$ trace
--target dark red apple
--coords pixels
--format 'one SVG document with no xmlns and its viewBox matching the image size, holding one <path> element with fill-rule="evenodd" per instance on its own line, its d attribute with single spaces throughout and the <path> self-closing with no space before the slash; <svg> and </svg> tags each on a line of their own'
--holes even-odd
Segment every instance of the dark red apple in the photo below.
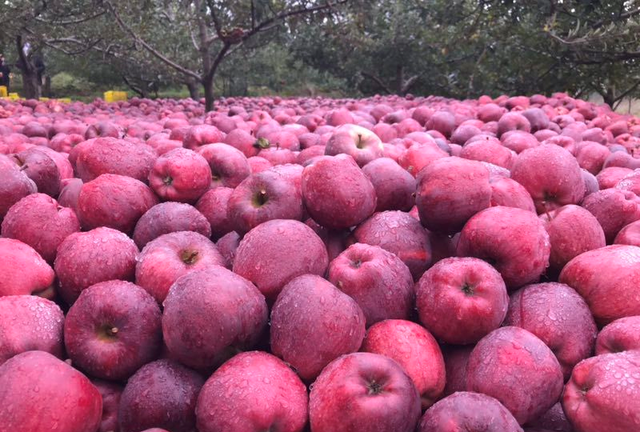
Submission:
<svg viewBox="0 0 640 432">
<path fill-rule="evenodd" d="M 233 223 L 228 217 L 228 202 L 234 190 L 230 188 L 222 187 L 218 187 L 208 191 L 197 201 L 196 208 L 207 219 L 210 225 L 212 238 L 218 239 L 233 230 Z"/>
<path fill-rule="evenodd" d="M 590 356 L 593 351 L 595 340 L 597 333 L 597 328 L 588 306 L 581 296 L 568 286 L 564 284 L 554 282 L 528 285 L 512 294 L 509 304 L 509 309 L 504 325 L 524 328 L 538 337 L 553 351 L 562 368 L 565 380 L 569 378 L 573 367 L 580 361 Z"/>
<path fill-rule="evenodd" d="M 66 179 L 61 182 L 61 189 L 60 193 L 58 197 L 58 203 L 60 206 L 69 208 L 73 209 L 76 214 L 78 213 L 78 200 L 83 184 L 82 180 L 76 178 L 71 179 Z"/>
<path fill-rule="evenodd" d="M 60 295 L 68 304 L 72 304 L 84 289 L 99 282 L 117 279 L 127 281 L 133 281 L 135 273 L 136 257 L 139 251 L 134 242 L 123 233 L 114 229 L 102 227 L 90 231 L 71 234 L 60 244 L 54 266 L 56 274 L 58 278 Z"/>
<path fill-rule="evenodd" d="M 457 392 L 467 390 L 467 372 L 468 360 L 475 345 L 467 345 L 465 346 L 443 346 L 442 351 L 445 363 L 446 377 L 446 385 L 443 394 L 444 396 L 448 396 Z"/>
<path fill-rule="evenodd" d="M 135 227 L 132 238 L 141 250 L 146 244 L 162 235 L 174 232 L 183 231 L 191 231 L 196 232 L 206 237 L 211 237 L 211 227 L 209 222 L 206 217 L 190 204 L 171 202 L 164 202 L 156 205 L 149 209 L 138 221 Z"/>
<path fill-rule="evenodd" d="M 66 351 L 76 367 L 97 378 L 119 381 L 126 380 L 142 366 L 156 359 L 160 352 L 162 337 L 160 308 L 152 297 L 142 288 L 129 282 L 114 280 L 96 284 L 84 290 L 69 310 L 66 317 L 64 332 Z"/>
<path fill-rule="evenodd" d="M 376 212 L 391 210 L 409 211 L 415 203 L 414 195 L 416 190 L 416 179 L 393 160 L 385 157 L 381 157 L 365 165 L 362 170 L 374 186 L 377 199 Z"/>
<path fill-rule="evenodd" d="M 545 270 L 549 263 L 550 247 L 549 237 L 542 223 L 534 213 L 520 209 L 499 206 L 483 210 L 470 219 L 462 230 L 457 247 L 457 255 L 461 257 L 471 256 L 483 259 L 487 261 L 500 272 L 508 289 L 512 290 L 529 283 L 536 282 Z"/>
<path fill-rule="evenodd" d="M 535 205 L 531 196 L 527 190 L 519 183 L 512 179 L 507 177 L 492 176 L 490 179 L 491 195 L 491 206 L 501 206 L 517 208 L 529 211 L 536 213 Z"/>
<path fill-rule="evenodd" d="M 373 213 L 377 204 L 375 188 L 351 157 L 346 155 L 326 156 L 319 158 L 312 164 L 305 168 L 302 175 L 302 192 L 304 204 L 310 216 L 321 225 L 327 228 L 334 229 L 348 228 L 357 225 Z"/>
<path fill-rule="evenodd" d="M 353 233 L 356 242 L 378 246 L 397 255 L 408 267 L 415 281 L 417 281 L 431 264 L 432 260 L 432 250 L 428 231 L 423 228 L 419 221 L 407 213 L 400 211 L 388 211 L 375 214 L 358 226 Z"/>
<path fill-rule="evenodd" d="M 179 278 L 172 286 L 165 300 L 162 321 L 164 340 L 171 357 L 190 367 L 206 370 L 216 367 L 235 354 L 239 350 L 252 348 L 267 325 L 268 317 L 268 309 L 264 297 L 255 286 L 245 279 L 220 266 L 211 266 L 204 269 L 188 273 Z"/>
<path fill-rule="evenodd" d="M 3 220 L 1 233 L 3 237 L 17 239 L 34 248 L 47 262 L 52 263 L 56 256 L 57 248 L 68 235 L 80 231 L 80 225 L 74 210 L 59 206 L 56 200 L 44 194 L 37 193 L 26 196 L 12 207 Z"/>
<path fill-rule="evenodd" d="M 284 287 L 273 307 L 271 315 L 271 352 L 280 357 L 294 368 L 303 380 L 311 382 L 317 377 L 326 365 L 341 355 L 357 351 L 360 347 L 365 334 L 365 318 L 361 309 L 353 299 L 340 291 L 332 284 L 316 275 L 303 275 L 292 280 Z"/>
<path fill-rule="evenodd" d="M 607 244 L 611 244 L 621 229 L 627 225 L 640 219 L 640 198 L 632 192 L 613 188 L 603 190 L 592 194 L 585 198 L 582 204 L 584 208 L 594 215 L 600 224 L 604 232 Z"/>
<path fill-rule="evenodd" d="M 134 143 L 126 140 L 114 138 L 99 138 L 94 140 L 88 150 L 80 153 L 75 162 L 76 173 L 85 183 L 97 178 L 103 174 L 116 174 L 131 177 L 143 182 L 146 182 L 155 160 L 158 156 L 155 150 L 150 145 Z"/>
<path fill-rule="evenodd" d="M 416 302 L 420 321 L 433 335 L 444 343 L 464 345 L 475 343 L 501 325 L 507 313 L 509 299 L 504 282 L 499 272 L 482 260 L 475 258 L 448 258 L 438 262 L 423 275 L 416 286 Z"/>
<path fill-rule="evenodd" d="M 360 126 L 352 124 L 345 124 L 335 129 L 326 145 L 325 154 L 331 156 L 335 156 L 339 154 L 349 154 L 361 168 L 375 159 L 379 158 L 383 156 L 383 147 L 382 142 L 378 136 L 373 132 Z"/>
<path fill-rule="evenodd" d="M 118 423 L 118 414 L 121 395 L 124 387 L 118 384 L 100 380 L 92 379 L 91 381 L 101 394 L 103 402 L 102 419 L 97 432 L 119 432 L 120 430 Z"/>
<path fill-rule="evenodd" d="M 493 397 L 482 394 L 470 392 L 458 392 L 439 401 L 428 410 L 421 419 L 417 432 L 447 432 L 454 431 L 477 432 L 524 432 L 517 421 L 508 409 Z"/>
<path fill-rule="evenodd" d="M 63 358 L 64 347 L 63 342 L 63 335 L 64 315 L 60 307 L 51 301 L 33 295 L 11 295 L 0 297 L 0 365 L 16 355 L 26 351 L 36 350 L 47 352 L 59 358 Z"/>
<path fill-rule="evenodd" d="M 635 350 L 640 350 L 640 315 L 635 316 L 631 316 L 619 319 L 612 322 L 603 328 L 597 336 L 595 351 L 597 355 Z"/>
<path fill-rule="evenodd" d="M 211 169 L 212 177 L 211 187 L 213 188 L 222 186 L 231 188 L 235 188 L 246 178 L 252 173 L 246 157 L 241 151 L 227 144 L 218 143 L 216 144 L 209 144 L 202 146 L 197 149 L 197 153 L 204 157 Z"/>
<path fill-rule="evenodd" d="M 150 188 L 138 180 L 129 177 L 113 174 L 102 174 L 97 178 L 83 185 L 78 198 L 78 217 L 83 228 L 89 230 L 100 227 L 107 227 L 116 229 L 128 234 L 132 233 L 138 220 L 152 207 L 158 203 L 158 199 Z"/>
<path fill-rule="evenodd" d="M 308 415 L 308 400 L 307 389 L 300 379 L 284 362 L 266 352 L 255 351 L 238 354 L 220 367 L 205 383 L 199 395 L 196 410 L 197 425 L 199 432 L 255 432 L 268 431 L 289 432 L 301 432 L 307 423 Z M 243 380 L 248 376 L 252 377 L 241 390 L 238 386 L 239 380 Z"/>
<path fill-rule="evenodd" d="M 290 220 L 272 220 L 261 224 L 246 234 L 238 247 L 233 265 L 233 271 L 254 283 L 271 304 L 273 303 L 284 286 L 295 277 L 305 274 L 324 275 L 328 265 L 328 257 L 327 250 L 323 242 L 313 230 L 302 222 Z"/>
<path fill-rule="evenodd" d="M 210 125 L 203 124 L 193 126 L 189 129 L 183 139 L 184 147 L 191 150 L 195 150 L 199 147 L 213 143 L 219 143 L 224 140 L 225 136 L 217 127 Z"/>
<path fill-rule="evenodd" d="M 27 175 L 36 185 L 38 192 L 44 193 L 50 196 L 54 197 L 58 196 L 60 189 L 60 183 L 61 179 L 60 172 L 56 163 L 46 152 L 40 150 L 36 147 L 32 147 L 13 156 L 21 171 Z"/>
<path fill-rule="evenodd" d="M 224 265 L 225 261 L 217 249 L 214 243 L 204 236 L 198 233 L 189 231 L 180 231 L 160 236 L 147 244 L 137 258 L 135 277 L 136 283 L 142 287 L 153 296 L 159 304 L 163 303 L 172 284 L 179 278 L 185 274 L 213 266 Z"/>
<path fill-rule="evenodd" d="M 196 424 L 195 411 L 198 395 L 205 381 L 198 373 L 170 360 L 163 359 L 144 365 L 129 379 L 121 396 L 120 407 L 118 417 L 121 432 L 138 432 L 150 428 L 163 428 L 172 432 L 194 432 Z"/>
<path fill-rule="evenodd" d="M 340 357 L 328 365 L 315 382 L 311 390 L 309 408 L 311 430 L 315 432 L 345 432 L 349 431 L 370 432 L 413 432 L 420 418 L 421 411 L 419 394 L 406 372 L 393 360 L 385 356 L 369 353 L 354 353 Z"/>
<path fill-rule="evenodd" d="M 0 430 L 16 432 L 51 431 L 65 432 L 97 431 L 101 421 L 102 409 L 102 399 L 99 392 L 86 377 L 63 361 L 46 352 L 40 351 L 28 351 L 14 357 L 0 366 Z"/>
<path fill-rule="evenodd" d="M 573 259 L 565 266 L 560 275 L 559 281 L 572 287 L 585 299 L 598 325 L 605 325 L 614 320 L 628 316 L 640 315 L 640 299 L 637 281 L 640 276 L 640 248 L 634 246 L 620 245 L 613 245 L 586 252 Z"/>
<path fill-rule="evenodd" d="M 427 409 L 439 398 L 445 388 L 445 365 L 442 353 L 435 339 L 426 329 L 415 323 L 403 320 L 386 320 L 375 324 L 369 328 L 362 345 L 361 351 L 369 352 L 384 355 L 394 360 L 403 367 L 420 393 L 422 408 Z"/>
<path fill-rule="evenodd" d="M 473 215 L 490 206 L 491 202 L 492 190 L 489 182 L 491 173 L 480 163 L 455 157 L 450 157 L 435 161 L 419 173 L 417 181 L 416 200 L 421 222 L 428 230 L 452 234 L 460 231 L 464 225 Z"/>
<path fill-rule="evenodd" d="M 56 274 L 49 264 L 30 246 L 18 240 L 6 238 L 0 238 L 0 283 L 0 296 L 32 294 L 51 299 L 55 296 L 54 282 Z"/>
<path fill-rule="evenodd" d="M 640 399 L 634 396 L 640 392 L 640 353 L 633 351 L 601 355 L 584 360 L 575 367 L 570 380 L 567 384 L 562 399 L 562 403 L 565 414 L 576 430 L 582 432 L 624 432 L 637 430 L 639 423 Z"/>
<path fill-rule="evenodd" d="M 494 397 L 509 410 L 520 424 L 524 424 L 539 417 L 554 405 L 561 396 L 563 385 L 563 378 L 561 368 L 554 354 L 543 342 L 530 332 L 517 327 L 503 327 L 494 331 L 482 339 L 472 351 L 467 368 L 468 390 Z"/>
<path fill-rule="evenodd" d="M 165 200 L 194 203 L 210 188 L 212 180 L 211 169 L 206 159 L 194 151 L 183 148 L 177 148 L 157 158 L 149 175 L 149 185 L 160 198 Z"/>
<path fill-rule="evenodd" d="M 0 188 L 0 219 L 3 219 L 10 208 L 24 197 L 30 194 L 37 192 L 37 186 L 13 161 L 6 156 L 0 154 L 0 184 L 2 184 L 2 188 Z"/>
<path fill-rule="evenodd" d="M 348 248 L 330 263 L 328 271 L 328 280 L 339 289 L 354 299 L 362 309 L 365 315 L 367 327 L 385 319 L 409 319 L 413 308 L 415 295 L 412 276 L 409 269 L 398 256 L 379 247 L 360 243 L 355 243 Z"/>
</svg>

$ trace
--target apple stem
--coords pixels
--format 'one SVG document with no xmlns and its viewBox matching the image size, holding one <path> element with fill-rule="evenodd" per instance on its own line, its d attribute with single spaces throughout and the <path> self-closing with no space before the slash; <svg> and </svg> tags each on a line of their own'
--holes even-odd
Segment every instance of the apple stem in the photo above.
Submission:
<svg viewBox="0 0 640 432">
<path fill-rule="evenodd" d="M 113 335 L 117 334 L 119 330 L 117 327 L 112 327 L 110 330 L 110 331 L 112 334 Z"/>
<path fill-rule="evenodd" d="M 546 200 L 545 199 L 542 203 L 544 210 L 548 220 L 551 221 L 552 218 L 551 217 L 548 208 L 548 204 Z"/>
</svg>

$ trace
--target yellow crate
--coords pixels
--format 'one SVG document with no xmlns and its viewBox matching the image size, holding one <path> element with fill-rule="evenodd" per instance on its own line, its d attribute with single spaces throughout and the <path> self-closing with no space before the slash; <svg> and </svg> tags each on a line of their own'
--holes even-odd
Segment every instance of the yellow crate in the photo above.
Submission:
<svg viewBox="0 0 640 432">
<path fill-rule="evenodd" d="M 9 93 L 8 97 L 12 100 L 14 101 L 20 99 L 20 97 L 18 93 Z"/>
<path fill-rule="evenodd" d="M 59 102 L 62 103 L 71 103 L 71 99 L 69 98 L 60 98 L 56 100 Z"/>
<path fill-rule="evenodd" d="M 0 97 L 8 97 L 7 87 L 5 86 L 0 86 Z"/>
<path fill-rule="evenodd" d="M 41 97 L 40 96 L 39 101 L 44 102 L 50 101 L 50 98 L 45 97 Z"/>
<path fill-rule="evenodd" d="M 108 91 L 104 93 L 104 100 L 107 102 L 113 102 L 113 91 Z"/>
<path fill-rule="evenodd" d="M 127 93 L 122 91 L 108 91 L 104 93 L 104 100 L 107 102 L 111 102 L 126 101 L 128 100 Z"/>
</svg>

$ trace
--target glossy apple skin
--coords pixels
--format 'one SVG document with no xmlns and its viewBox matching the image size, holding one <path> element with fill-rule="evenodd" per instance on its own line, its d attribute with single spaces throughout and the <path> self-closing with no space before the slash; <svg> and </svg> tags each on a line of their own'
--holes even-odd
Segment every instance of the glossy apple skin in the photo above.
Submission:
<svg viewBox="0 0 640 432">
<path fill-rule="evenodd" d="M 421 414 L 419 394 L 412 381 L 403 369 L 394 361 L 388 357 L 370 353 L 354 353 L 340 357 L 328 365 L 315 382 L 310 394 L 309 412 L 311 429 L 315 432 L 344 432 L 357 430 L 363 432 L 411 432 L 415 430 Z"/>
<path fill-rule="evenodd" d="M 283 432 L 301 432 L 307 423 L 308 413 L 308 397 L 306 387 L 289 366 L 273 355 L 258 351 L 238 354 L 221 366 L 205 383 L 199 395 L 196 409 L 197 425 L 199 432 L 223 432 L 232 430 L 236 432 L 259 432 L 267 430 L 277 430 Z M 247 376 L 251 376 L 244 388 L 238 387 L 237 382 Z"/>
<path fill-rule="evenodd" d="M 346 124 L 337 128 L 328 141 L 325 150 L 325 155 L 334 156 L 340 154 L 347 154 L 351 156 L 361 168 L 362 167 L 374 160 L 383 156 L 383 147 L 382 142 L 376 134 L 369 130 L 353 124 Z"/>
<path fill-rule="evenodd" d="M 603 326 L 617 319 L 629 316 L 640 315 L 640 298 L 637 294 L 637 281 L 640 274 L 640 248 L 626 245 L 613 245 L 583 253 L 572 260 L 565 266 L 559 277 L 559 282 L 567 284 L 577 291 L 586 301 L 598 325 Z"/>
<path fill-rule="evenodd" d="M 556 432 L 574 432 L 574 429 L 564 413 L 561 402 L 558 402 L 544 414 L 534 421 L 528 423 L 525 432 L 543 432 L 547 431 Z"/>
<path fill-rule="evenodd" d="M 540 216 L 548 233 L 551 245 L 550 264 L 549 270 L 557 275 L 569 261 L 582 253 L 606 246 L 605 234 L 598 220 L 588 211 L 581 207 L 573 205 L 567 205 Z"/>
<path fill-rule="evenodd" d="M 212 182 L 211 187 L 214 188 L 222 186 L 226 187 L 235 188 L 246 178 L 252 173 L 247 159 L 243 153 L 230 145 L 219 143 L 203 145 L 197 149 L 197 153 L 204 157 L 207 161 L 211 169 L 212 175 Z"/>
<path fill-rule="evenodd" d="M 25 173 L 20 170 L 16 163 L 6 156 L 0 154 L 0 182 L 3 186 L 0 190 L 0 220 L 4 218 L 6 214 L 12 206 L 26 196 L 37 192 L 37 186 Z"/>
<path fill-rule="evenodd" d="M 55 197 L 59 194 L 61 177 L 58 167 L 53 158 L 44 151 L 40 151 L 38 147 L 32 147 L 12 156 L 19 166 L 21 171 L 27 175 L 36 185 L 38 191 L 46 194 L 50 196 Z"/>
<path fill-rule="evenodd" d="M 341 355 L 357 351 L 360 347 L 365 334 L 365 319 L 362 310 L 352 298 L 340 291 L 329 282 L 316 275 L 303 275 L 292 280 L 284 287 L 272 309 L 271 316 L 271 351 L 293 367 L 304 381 L 311 382 L 317 377 L 325 366 Z"/>
<path fill-rule="evenodd" d="M 325 245 L 316 233 L 309 227 L 302 222 L 290 220 L 271 220 L 259 225 L 244 236 L 237 250 L 232 271 L 254 283 L 270 303 L 274 302 L 284 285 L 294 278 L 304 274 L 324 275 L 328 265 L 328 254 Z"/>
<path fill-rule="evenodd" d="M 0 296 L 0 335 L 0 365 L 16 355 L 26 351 L 36 350 L 47 352 L 59 358 L 63 358 L 64 349 L 63 338 L 64 314 L 58 305 L 46 299 L 29 295 Z"/>
<path fill-rule="evenodd" d="M 126 380 L 142 366 L 156 359 L 160 352 L 162 337 L 160 308 L 151 295 L 140 287 L 129 282 L 113 280 L 99 283 L 85 289 L 67 313 L 64 330 L 66 351 L 76 367 L 86 372 L 93 377 L 117 381 Z"/>
<path fill-rule="evenodd" d="M 631 316 L 619 319 L 612 322 L 603 328 L 598 335 L 596 342 L 596 346 L 595 351 L 597 355 L 635 350 L 640 350 L 640 316 Z"/>
<path fill-rule="evenodd" d="M 125 281 L 134 281 L 136 258 L 139 252 L 134 242 L 122 232 L 110 228 L 102 227 L 90 231 L 71 234 L 60 244 L 54 266 L 59 284 L 59 292 L 63 300 L 69 304 L 73 303 L 84 289 L 99 282 L 117 279 Z M 96 248 L 99 243 L 100 247 Z"/>
<path fill-rule="evenodd" d="M 172 284 L 181 276 L 190 272 L 206 268 L 215 265 L 224 265 L 225 262 L 214 243 L 204 236 L 196 232 L 188 231 L 179 231 L 160 236 L 147 244 L 137 258 L 135 277 L 136 283 L 142 287 L 154 297 L 159 304 L 163 302 Z"/>
<path fill-rule="evenodd" d="M 591 355 L 593 351 L 596 336 L 598 332 L 595 322 L 587 304 L 582 297 L 567 285 L 552 282 L 530 285 L 526 286 L 512 294 L 509 304 L 509 309 L 504 325 L 524 328 L 538 337 L 553 351 L 563 370 L 564 380 L 568 379 L 575 364 Z"/>
<path fill-rule="evenodd" d="M 615 189 L 606 189 L 601 191 L 594 193 L 585 198 L 581 206 L 593 214 L 600 224 L 605 234 L 607 244 L 611 244 L 619 232 L 627 225 L 640 219 L 640 198 L 632 192 Z"/>
<path fill-rule="evenodd" d="M 55 294 L 54 283 L 56 274 L 49 264 L 30 246 L 18 240 L 7 238 L 0 238 L 0 275 L 0 296 L 30 294 L 35 294 L 47 298 L 53 298 Z"/>
<path fill-rule="evenodd" d="M 14 357 L 0 366 L 0 430 L 5 431 L 26 432 L 55 430 L 62 432 L 96 432 L 101 421 L 102 407 L 102 398 L 99 392 L 86 377 L 66 363 L 50 354 L 42 351 L 28 351 Z M 64 413 L 59 412 L 64 406 Z"/>
<path fill-rule="evenodd" d="M 408 267 L 416 282 L 430 266 L 432 262 L 432 246 L 430 240 L 429 232 L 422 226 L 418 220 L 407 213 L 400 211 L 388 211 L 376 213 L 358 226 L 352 233 L 357 242 L 378 246 L 398 256 Z"/>
<path fill-rule="evenodd" d="M 91 381 L 101 394 L 103 402 L 102 419 L 97 432 L 121 432 L 118 423 L 118 414 L 121 395 L 124 388 L 122 385 L 106 381 L 96 379 L 92 379 Z"/>
<path fill-rule="evenodd" d="M 162 235 L 174 232 L 183 231 L 191 231 L 196 232 L 206 237 L 211 237 L 211 225 L 204 215 L 191 205 L 183 203 L 169 202 L 165 202 L 156 205 L 149 209 L 138 221 L 135 227 L 132 238 L 141 250 L 149 242 Z"/>
<path fill-rule="evenodd" d="M 14 205 L 9 211 L 2 222 L 2 236 L 19 240 L 32 247 L 50 264 L 54 262 L 58 246 L 70 234 L 80 231 L 80 225 L 75 212 L 68 208 L 60 207 L 56 200 L 44 194 L 36 193 L 27 196 Z"/>
<path fill-rule="evenodd" d="M 118 416 L 121 432 L 136 432 L 151 428 L 158 427 L 173 432 L 192 432 L 195 428 L 196 423 L 195 410 L 198 395 L 205 381 L 203 377 L 196 372 L 170 360 L 163 359 L 144 365 L 129 379 L 121 396 L 120 408 Z"/>
<path fill-rule="evenodd" d="M 490 180 L 490 184 L 492 192 L 491 197 L 491 206 L 502 206 L 518 208 L 536 213 L 534 202 L 529 193 L 522 185 L 508 177 L 503 177 L 493 176 Z"/>
<path fill-rule="evenodd" d="M 339 289 L 354 299 L 362 309 L 366 318 L 367 327 L 386 319 L 409 319 L 413 309 L 415 296 L 412 276 L 407 266 L 395 255 L 377 246 L 356 243 L 349 247 L 330 263 L 328 271 L 328 280 Z"/>
<path fill-rule="evenodd" d="M 211 235 L 212 239 L 218 239 L 233 231 L 234 223 L 228 216 L 228 202 L 234 189 L 223 187 L 219 187 L 208 191 L 198 200 L 195 207 L 206 218 L 210 225 Z"/>
<path fill-rule="evenodd" d="M 171 357 L 192 368 L 206 370 L 216 367 L 229 358 L 239 350 L 250 349 L 255 345 L 267 325 L 268 317 L 268 309 L 264 297 L 252 283 L 221 266 L 211 266 L 204 269 L 188 273 L 179 278 L 172 286 L 163 304 L 164 308 L 162 319 L 163 336 Z"/>
<path fill-rule="evenodd" d="M 141 181 L 146 182 L 155 160 L 158 156 L 156 152 L 151 146 L 144 144 L 136 144 L 125 140 L 113 138 L 99 138 L 94 141 L 88 150 L 79 154 L 75 164 L 78 175 L 85 183 L 93 180 L 103 174 L 116 174 L 131 177 Z"/>
<path fill-rule="evenodd" d="M 427 271 L 416 285 L 416 302 L 420 321 L 433 335 L 444 343 L 462 345 L 475 343 L 501 325 L 506 315 L 509 301 L 505 284 L 498 271 L 482 260 L 475 258 L 454 258 L 441 260 Z"/>
<path fill-rule="evenodd" d="M 555 404 L 562 392 L 563 380 L 561 367 L 553 353 L 543 342 L 530 332 L 517 327 L 503 327 L 494 331 L 481 340 L 472 351 L 467 367 L 467 384 L 469 390 L 495 397 L 509 410 L 521 425 L 539 417 Z"/>
<path fill-rule="evenodd" d="M 302 192 L 304 204 L 310 216 L 318 223 L 326 228 L 335 229 L 349 228 L 358 224 L 374 213 L 377 203 L 376 193 L 373 185 L 349 155 L 339 155 L 337 156 L 325 156 L 318 158 L 315 162 L 304 169 L 302 176 Z"/>
<path fill-rule="evenodd" d="M 231 194 L 227 203 L 227 217 L 236 232 L 240 234 L 245 234 L 258 225 L 269 220 L 282 219 L 302 220 L 304 211 L 301 193 L 292 180 L 277 172 L 270 169 L 250 176 L 237 186 Z"/>
<path fill-rule="evenodd" d="M 475 345 L 458 346 L 451 345 L 449 346 L 443 346 L 442 351 L 445 363 L 446 377 L 446 383 L 443 396 L 448 396 L 457 392 L 467 391 L 467 372 L 468 360 Z"/>
<path fill-rule="evenodd" d="M 210 188 L 212 180 L 211 169 L 205 158 L 191 150 L 184 148 L 177 148 L 157 158 L 150 173 L 148 178 L 150 186 L 160 199 L 181 202 L 194 203 Z"/>
<path fill-rule="evenodd" d="M 511 178 L 524 186 L 532 196 L 538 213 L 549 211 L 561 206 L 571 204 L 578 204 L 583 198 L 585 194 L 585 187 L 579 164 L 573 156 L 566 150 L 556 145 L 549 144 L 524 151 L 515 159 L 511 172 Z"/>
<path fill-rule="evenodd" d="M 461 257 L 477 257 L 488 261 L 501 273 L 508 290 L 512 290 L 529 283 L 536 282 L 548 266 L 551 246 L 549 241 L 549 237 L 542 223 L 535 214 L 521 209 L 498 206 L 484 210 L 472 217 L 462 230 L 457 247 L 457 255 Z"/>
<path fill-rule="evenodd" d="M 616 236 L 614 240 L 614 244 L 622 244 L 627 245 L 640 246 L 640 221 L 635 221 L 625 226 Z"/>
<path fill-rule="evenodd" d="M 454 430 L 464 430 L 470 432 L 522 432 L 523 430 L 510 412 L 495 398 L 482 394 L 464 391 L 455 393 L 437 402 L 422 416 L 417 432 L 448 432 Z"/>
<path fill-rule="evenodd" d="M 76 178 L 62 180 L 60 193 L 58 197 L 58 204 L 63 207 L 65 207 L 73 209 L 77 216 L 78 208 L 78 201 L 79 195 L 83 185 L 83 183 L 80 179 Z"/>
<path fill-rule="evenodd" d="M 391 210 L 409 211 L 413 206 L 415 202 L 414 194 L 416 189 L 416 181 L 414 177 L 396 163 L 393 159 L 383 157 L 374 160 L 366 164 L 362 169 L 364 173 L 373 184 L 376 194 L 377 199 L 376 212 Z"/>
<path fill-rule="evenodd" d="M 637 378 L 640 374 L 640 354 L 636 351 L 629 351 L 620 353 L 599 355 L 585 360 L 578 364 L 573 371 L 571 379 L 567 384 L 562 399 L 562 404 L 565 414 L 576 430 L 587 432 L 625 432 L 637 429 L 639 422 L 637 415 L 640 410 L 640 399 L 633 396 L 640 392 L 640 382 Z"/>
<path fill-rule="evenodd" d="M 83 228 L 89 230 L 103 226 L 116 229 L 128 234 L 132 233 L 138 220 L 150 209 L 158 203 L 158 199 L 150 188 L 138 180 L 129 177 L 112 174 L 103 174 L 97 178 L 83 185 L 78 198 L 78 217 Z"/>
<path fill-rule="evenodd" d="M 470 141 L 463 145 L 460 155 L 461 158 L 472 160 L 488 162 L 505 168 L 510 169 L 516 156 L 516 153 L 508 148 L 503 146 L 497 138 L 487 136 L 482 139 L 478 139 Z"/>
<path fill-rule="evenodd" d="M 428 409 L 441 395 L 445 386 L 445 365 L 442 353 L 436 340 L 426 329 L 415 323 L 404 320 L 386 320 L 375 324 L 369 328 L 362 344 L 361 351 L 384 355 L 394 360 L 402 366 L 413 382 L 420 394 L 422 409 Z"/>
<path fill-rule="evenodd" d="M 450 157 L 435 161 L 419 173 L 417 180 L 416 200 L 421 222 L 428 230 L 450 234 L 454 234 L 460 231 L 464 225 L 473 215 L 490 206 L 492 193 L 490 185 L 490 173 L 481 163 L 455 157 Z"/>
</svg>

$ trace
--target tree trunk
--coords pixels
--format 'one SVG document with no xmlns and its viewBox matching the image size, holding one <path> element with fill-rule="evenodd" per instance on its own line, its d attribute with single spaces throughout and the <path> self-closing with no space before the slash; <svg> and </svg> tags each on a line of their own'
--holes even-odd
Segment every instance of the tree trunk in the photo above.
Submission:
<svg viewBox="0 0 640 432">
<path fill-rule="evenodd" d="M 30 73 L 27 71 L 22 71 L 23 89 L 24 93 L 23 97 L 27 99 L 39 99 L 41 96 L 41 83 L 39 82 L 37 72 Z"/>
<path fill-rule="evenodd" d="M 398 65 L 396 71 L 396 93 L 397 95 L 404 96 L 403 92 L 404 84 L 404 68 L 402 65 Z"/>
<path fill-rule="evenodd" d="M 185 82 L 185 84 L 189 92 L 190 98 L 196 100 L 200 99 L 199 98 L 199 90 L 198 85 L 195 81 L 191 80 L 189 80 Z"/>
<path fill-rule="evenodd" d="M 47 74 L 44 78 L 44 85 L 43 90 L 42 92 L 45 97 L 50 97 L 52 96 L 51 87 L 51 77 Z"/>
<path fill-rule="evenodd" d="M 213 110 L 215 98 L 214 95 L 214 90 L 213 79 L 209 80 L 205 78 L 203 84 L 205 100 L 205 112 L 209 112 Z"/>
</svg>

